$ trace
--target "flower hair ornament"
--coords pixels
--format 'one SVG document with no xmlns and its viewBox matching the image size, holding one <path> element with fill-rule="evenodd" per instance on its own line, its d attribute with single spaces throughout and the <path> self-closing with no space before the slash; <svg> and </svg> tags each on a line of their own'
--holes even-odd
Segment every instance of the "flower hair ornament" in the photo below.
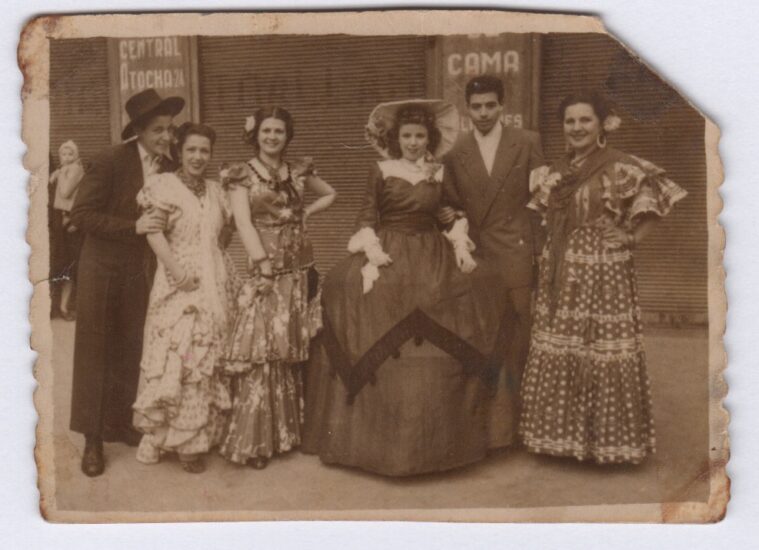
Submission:
<svg viewBox="0 0 759 550">
<path fill-rule="evenodd" d="M 256 117 L 251 115 L 246 118 L 244 127 L 245 131 L 249 133 L 250 132 L 254 129 L 256 124 Z"/>
<path fill-rule="evenodd" d="M 606 134 L 607 134 L 616 130 L 620 127 L 621 123 L 621 118 L 613 112 L 606 116 L 603 122 L 602 126 L 604 133 L 598 135 L 596 139 L 597 144 L 599 148 L 605 148 L 607 144 L 607 139 Z"/>
<path fill-rule="evenodd" d="M 243 141 L 249 144 L 253 142 L 254 140 L 253 132 L 256 126 L 257 121 L 255 115 L 247 116 L 244 124 Z"/>
<path fill-rule="evenodd" d="M 604 119 L 603 124 L 603 128 L 605 132 L 612 132 L 617 130 L 621 125 L 621 120 L 619 116 L 614 113 L 611 113 Z"/>
</svg>

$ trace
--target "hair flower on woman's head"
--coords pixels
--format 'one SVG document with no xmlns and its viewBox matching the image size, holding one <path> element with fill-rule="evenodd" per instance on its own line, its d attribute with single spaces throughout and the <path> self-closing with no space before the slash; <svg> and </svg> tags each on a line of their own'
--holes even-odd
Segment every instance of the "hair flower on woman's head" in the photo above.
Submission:
<svg viewBox="0 0 759 550">
<path fill-rule="evenodd" d="M 616 130 L 620 127 L 621 123 L 620 117 L 615 114 L 609 114 L 604 120 L 603 125 L 603 129 L 607 132 L 612 132 Z"/>
<path fill-rule="evenodd" d="M 246 118 L 244 128 L 246 132 L 250 132 L 254 129 L 256 124 L 256 117 L 251 115 Z"/>
</svg>

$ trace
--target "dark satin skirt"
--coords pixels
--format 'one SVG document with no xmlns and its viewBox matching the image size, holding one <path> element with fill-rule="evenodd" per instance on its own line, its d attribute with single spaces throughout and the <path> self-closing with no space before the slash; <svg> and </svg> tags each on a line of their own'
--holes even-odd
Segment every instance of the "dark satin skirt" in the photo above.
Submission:
<svg viewBox="0 0 759 550">
<path fill-rule="evenodd" d="M 403 476 L 447 470 L 481 460 L 491 448 L 510 444 L 513 435 L 510 405 L 517 388 L 501 391 L 485 384 L 479 373 L 425 338 L 411 337 L 389 353 L 379 353 L 366 382 L 349 390 L 329 348 L 329 334 L 323 334 L 314 344 L 307 368 L 305 426 L 302 451 L 319 455 L 324 463 L 349 466 L 389 476 Z M 391 266 L 380 268 L 380 278 L 369 293 L 363 294 L 360 270 L 367 260 L 361 253 L 345 259 L 328 274 L 324 287 L 325 330 L 332 330 L 335 342 L 351 365 L 361 359 L 369 348 L 382 348 L 382 344 L 413 311 L 422 312 L 428 324 L 485 354 L 492 348 L 506 301 L 483 269 L 475 276 L 462 274 L 455 265 L 450 246 L 437 230 L 411 234 L 388 230 L 379 234 L 383 248 L 393 259 Z"/>
</svg>

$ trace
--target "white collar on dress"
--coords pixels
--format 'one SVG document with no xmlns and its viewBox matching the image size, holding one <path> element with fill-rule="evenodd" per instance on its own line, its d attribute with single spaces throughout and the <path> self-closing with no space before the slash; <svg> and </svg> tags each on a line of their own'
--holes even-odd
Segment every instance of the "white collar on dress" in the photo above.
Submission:
<svg viewBox="0 0 759 550">
<path fill-rule="evenodd" d="M 430 165 L 425 162 L 424 158 L 420 158 L 416 163 L 411 163 L 402 159 L 391 159 L 380 161 L 378 164 L 384 178 L 391 177 L 397 177 L 405 180 L 414 185 L 429 178 L 429 170 L 427 169 Z M 438 182 L 442 181 L 443 173 L 443 168 L 441 164 L 435 173 L 433 179 Z"/>
</svg>

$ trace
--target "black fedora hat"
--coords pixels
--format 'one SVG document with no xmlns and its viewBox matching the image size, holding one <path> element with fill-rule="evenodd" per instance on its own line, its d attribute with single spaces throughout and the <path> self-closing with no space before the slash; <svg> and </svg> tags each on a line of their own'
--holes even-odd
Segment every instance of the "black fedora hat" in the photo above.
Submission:
<svg viewBox="0 0 759 550">
<path fill-rule="evenodd" d="M 149 119 L 157 112 L 163 111 L 168 112 L 171 116 L 175 116 L 184 109 L 185 101 L 182 97 L 169 97 L 164 99 L 152 88 L 148 88 L 130 97 L 126 102 L 125 109 L 131 121 L 123 129 L 121 136 L 124 141 L 134 135 L 134 125 Z"/>
</svg>

